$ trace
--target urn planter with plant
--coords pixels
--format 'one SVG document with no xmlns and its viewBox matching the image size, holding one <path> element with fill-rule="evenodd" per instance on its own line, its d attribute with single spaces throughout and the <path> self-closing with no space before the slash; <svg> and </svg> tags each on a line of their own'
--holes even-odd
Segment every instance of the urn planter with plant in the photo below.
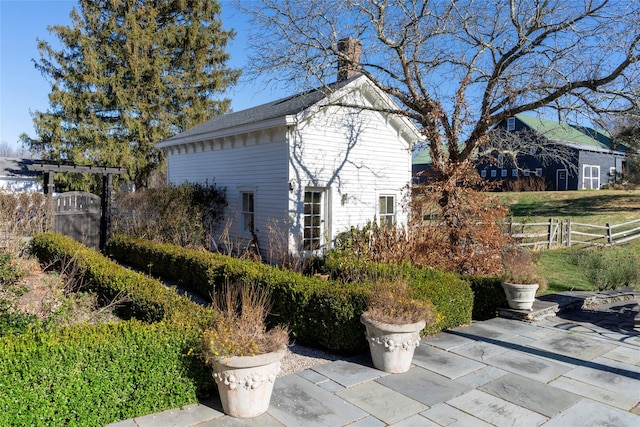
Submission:
<svg viewBox="0 0 640 427">
<path fill-rule="evenodd" d="M 267 330 L 265 322 L 270 306 L 269 294 L 266 289 L 252 284 L 228 284 L 212 296 L 213 304 L 219 315 L 219 319 L 203 332 L 201 354 L 206 364 L 212 367 L 213 373 L 225 414 L 239 418 L 251 418 L 264 413 L 268 408 L 275 380 L 280 370 L 280 363 L 285 354 L 288 341 L 288 334 L 285 327 L 280 326 Z"/>
<path fill-rule="evenodd" d="M 420 333 L 427 324 L 432 324 L 434 320 L 434 307 L 430 301 L 414 299 L 407 283 L 403 281 L 395 282 L 383 281 L 374 286 L 368 298 L 368 308 L 361 316 L 361 321 L 366 329 L 366 336 L 369 346 L 373 364 L 377 369 L 391 373 L 401 373 L 409 370 L 415 349 L 420 345 Z"/>
<path fill-rule="evenodd" d="M 533 253 L 531 251 L 521 248 L 510 247 L 505 250 L 502 255 L 503 273 L 501 277 L 502 281 L 502 286 L 506 296 L 509 307 L 518 310 L 531 310 L 538 290 L 543 290 L 546 286 L 546 281 L 538 275 Z"/>
</svg>

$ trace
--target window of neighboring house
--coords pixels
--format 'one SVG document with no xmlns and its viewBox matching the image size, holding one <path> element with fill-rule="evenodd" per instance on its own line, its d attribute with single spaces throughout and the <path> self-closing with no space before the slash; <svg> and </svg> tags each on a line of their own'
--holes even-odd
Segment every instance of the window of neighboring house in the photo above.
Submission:
<svg viewBox="0 0 640 427">
<path fill-rule="evenodd" d="M 384 195 L 379 197 L 379 207 L 380 225 L 386 224 L 390 228 L 394 225 L 396 221 L 395 214 L 395 196 Z"/>
<path fill-rule="evenodd" d="M 323 226 L 322 191 L 318 190 L 309 190 L 304 193 L 303 238 L 303 250 L 308 251 L 317 250 L 321 248 L 322 242 Z"/>
<path fill-rule="evenodd" d="M 535 156 L 537 153 L 537 148 L 535 147 L 530 147 L 530 149 L 529 150 L 531 155 Z"/>
<path fill-rule="evenodd" d="M 596 165 L 583 165 L 583 184 L 582 189 L 600 189 L 600 166 Z"/>
<path fill-rule="evenodd" d="M 507 169 L 502 169 L 501 172 L 501 177 L 507 177 L 508 173 Z"/>
<path fill-rule="evenodd" d="M 515 130 L 515 117 L 509 117 L 507 120 L 507 129 L 508 131 L 512 131 Z"/>
<path fill-rule="evenodd" d="M 518 177 L 519 173 L 518 175 L 518 169 L 512 169 L 512 177 Z"/>
<path fill-rule="evenodd" d="M 242 192 L 242 221 L 243 227 L 242 231 L 246 233 L 252 234 L 254 231 L 254 216 L 255 212 L 254 203 L 254 192 Z"/>
<path fill-rule="evenodd" d="M 504 163 L 504 158 L 505 158 L 503 154 L 499 154 L 498 157 L 498 165 L 499 167 L 503 167 Z"/>
<path fill-rule="evenodd" d="M 541 168 L 536 168 L 535 171 L 535 175 L 539 177 L 543 176 L 542 175 L 543 169 Z"/>
<path fill-rule="evenodd" d="M 530 176 L 530 170 L 528 169 L 524 169 L 523 172 L 523 176 L 528 177 Z"/>
<path fill-rule="evenodd" d="M 492 169 L 491 172 L 491 177 L 495 177 L 493 178 L 497 177 L 497 171 L 496 169 Z"/>
<path fill-rule="evenodd" d="M 482 178 L 486 178 L 487 176 L 487 171 L 483 169 L 480 173 Z"/>
</svg>

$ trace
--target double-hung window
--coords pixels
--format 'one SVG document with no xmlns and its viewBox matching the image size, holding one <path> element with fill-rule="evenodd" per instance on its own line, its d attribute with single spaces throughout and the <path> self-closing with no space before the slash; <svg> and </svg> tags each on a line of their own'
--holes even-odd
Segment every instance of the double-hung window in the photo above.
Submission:
<svg viewBox="0 0 640 427">
<path fill-rule="evenodd" d="M 395 202 L 395 196 L 389 195 L 383 195 L 379 197 L 379 209 L 380 225 L 385 225 L 390 228 L 394 225 L 396 221 Z"/>
<path fill-rule="evenodd" d="M 254 225 L 255 227 L 254 218 L 255 213 L 254 200 L 254 192 L 241 192 L 242 200 L 242 231 L 247 234 L 252 234 L 255 230 Z"/>
</svg>

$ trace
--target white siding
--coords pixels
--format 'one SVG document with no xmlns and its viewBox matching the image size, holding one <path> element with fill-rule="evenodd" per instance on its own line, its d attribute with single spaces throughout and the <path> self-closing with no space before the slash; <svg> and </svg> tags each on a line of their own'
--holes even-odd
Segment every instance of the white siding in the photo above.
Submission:
<svg viewBox="0 0 640 427">
<path fill-rule="evenodd" d="M 248 244 L 250 237 L 241 235 L 241 220 L 240 216 L 241 206 L 240 191 L 254 191 L 255 215 L 255 227 L 257 232 L 259 248 L 266 250 L 269 241 L 268 226 L 275 221 L 283 223 L 287 215 L 286 209 L 288 193 L 287 170 L 287 145 L 283 131 L 273 134 L 262 134 L 243 142 L 239 140 L 232 142 L 228 140 L 221 144 L 216 142 L 211 149 L 209 144 L 191 146 L 186 153 L 184 149 L 167 152 L 168 177 L 169 183 L 178 184 L 186 182 L 213 183 L 220 188 L 225 188 L 228 205 L 224 216 L 231 221 L 229 232 L 230 242 L 233 248 L 241 249 Z"/>
<path fill-rule="evenodd" d="M 303 123 L 296 132 L 291 133 L 291 151 L 290 174 L 297 190 L 290 194 L 290 208 L 294 221 L 293 233 L 300 234 L 301 215 L 295 213 L 302 212 L 302 195 L 305 187 L 323 187 L 329 189 L 331 200 L 330 205 L 328 238 L 333 241 L 336 235 L 352 226 L 362 226 L 378 216 L 378 196 L 383 195 L 394 195 L 396 200 L 397 222 L 405 225 L 407 216 L 403 208 L 404 196 L 411 177 L 411 158 L 409 148 L 398 136 L 398 132 L 385 121 L 382 114 L 370 111 L 348 112 L 343 108 L 333 107 L 315 114 L 312 119 Z"/>
</svg>

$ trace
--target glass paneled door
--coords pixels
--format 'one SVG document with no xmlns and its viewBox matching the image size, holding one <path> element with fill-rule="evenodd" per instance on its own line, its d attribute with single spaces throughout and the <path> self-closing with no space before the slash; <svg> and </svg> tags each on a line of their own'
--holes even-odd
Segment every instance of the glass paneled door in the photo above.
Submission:
<svg viewBox="0 0 640 427">
<path fill-rule="evenodd" d="M 303 236 L 303 251 L 316 251 L 322 248 L 323 244 L 323 240 L 325 233 L 325 191 L 321 189 L 307 189 L 304 194 Z"/>
</svg>

